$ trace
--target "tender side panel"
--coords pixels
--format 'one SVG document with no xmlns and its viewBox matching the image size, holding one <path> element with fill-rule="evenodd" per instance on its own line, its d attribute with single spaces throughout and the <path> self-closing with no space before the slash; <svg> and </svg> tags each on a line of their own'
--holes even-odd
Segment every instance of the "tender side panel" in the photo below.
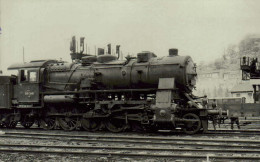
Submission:
<svg viewBox="0 0 260 162">
<path fill-rule="evenodd" d="M 10 78 L 6 76 L 1 76 L 0 79 L 0 108 L 10 108 L 11 106 L 11 99 L 12 95 L 11 91 L 12 89 L 12 85 L 10 81 Z"/>
</svg>

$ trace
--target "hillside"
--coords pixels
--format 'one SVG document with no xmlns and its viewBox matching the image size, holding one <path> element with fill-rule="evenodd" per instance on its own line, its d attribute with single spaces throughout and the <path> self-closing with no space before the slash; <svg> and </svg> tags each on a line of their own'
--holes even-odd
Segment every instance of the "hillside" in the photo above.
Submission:
<svg viewBox="0 0 260 162">
<path fill-rule="evenodd" d="M 248 35 L 237 45 L 231 45 L 226 48 L 223 53 L 222 57 L 213 61 L 208 63 L 204 62 L 200 62 L 197 67 L 198 78 L 197 85 L 197 90 L 194 91 L 194 94 L 200 96 L 207 95 L 211 98 L 220 97 L 220 98 L 225 97 L 232 97 L 230 92 L 232 88 L 236 85 L 240 84 L 242 81 L 240 66 L 240 60 L 243 56 L 250 57 L 258 57 L 260 60 L 260 36 L 254 35 Z"/>
<path fill-rule="evenodd" d="M 240 68 L 240 58 L 244 56 L 251 57 L 256 57 L 260 58 L 260 35 L 247 35 L 239 44 L 235 45 L 229 45 L 224 51 L 221 57 L 222 58 L 217 59 L 212 62 L 207 63 L 204 61 L 199 63 L 197 68 L 198 72 L 201 72 L 206 70 L 204 69 L 211 71 L 216 70 L 220 70 L 222 69 L 230 71 L 233 70 L 239 70 Z"/>
</svg>

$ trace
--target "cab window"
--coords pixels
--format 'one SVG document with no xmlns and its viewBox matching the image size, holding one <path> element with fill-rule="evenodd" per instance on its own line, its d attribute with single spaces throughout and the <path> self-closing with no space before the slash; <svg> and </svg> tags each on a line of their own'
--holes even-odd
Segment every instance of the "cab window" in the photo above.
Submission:
<svg viewBox="0 0 260 162">
<path fill-rule="evenodd" d="M 33 71 L 32 71 L 30 72 L 29 73 L 29 82 L 36 82 L 37 80 L 37 72 Z"/>
<path fill-rule="evenodd" d="M 21 76 L 20 80 L 21 82 L 25 82 L 28 81 L 28 71 L 26 70 L 21 70 L 20 74 L 21 72 Z"/>
<path fill-rule="evenodd" d="M 38 79 L 38 73 L 37 71 L 25 70 L 21 70 L 20 73 L 21 78 L 20 76 L 20 82 L 29 82 L 31 83 L 36 82 L 38 81 L 37 77 Z"/>
</svg>

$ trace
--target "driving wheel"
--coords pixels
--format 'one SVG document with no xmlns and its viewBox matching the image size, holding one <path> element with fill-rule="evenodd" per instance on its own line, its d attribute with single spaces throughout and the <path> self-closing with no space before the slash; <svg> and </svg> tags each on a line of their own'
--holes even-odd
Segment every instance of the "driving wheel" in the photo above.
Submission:
<svg viewBox="0 0 260 162">
<path fill-rule="evenodd" d="M 23 127 L 28 129 L 29 128 L 34 124 L 35 120 L 33 117 L 30 117 L 26 115 L 24 116 L 23 116 L 20 122 Z"/>
<path fill-rule="evenodd" d="M 81 120 L 81 124 L 82 128 L 86 129 L 85 130 L 93 132 L 99 130 L 99 129 L 101 125 L 101 121 L 99 119 L 95 118 L 82 118 Z"/>
<path fill-rule="evenodd" d="M 54 128 L 56 125 L 56 118 L 54 117 L 45 117 L 45 118 L 41 120 L 41 127 L 44 129 L 51 130 L 49 129 L 54 129 Z"/>
<path fill-rule="evenodd" d="M 7 118 L 7 119 L 4 123 L 7 128 L 15 128 L 16 127 L 18 122 L 15 120 L 14 121 L 14 116 L 12 115 L 8 117 Z"/>
<path fill-rule="evenodd" d="M 68 131 L 75 130 L 78 126 L 79 125 L 78 122 L 79 122 L 77 117 L 60 117 L 59 119 L 58 117 L 58 121 L 60 126 L 63 130 L 70 130 Z"/>
<path fill-rule="evenodd" d="M 109 131 L 117 133 L 120 132 L 124 131 L 126 128 L 126 124 L 124 119 L 110 118 L 108 118 L 105 122 L 104 124 Z"/>
</svg>

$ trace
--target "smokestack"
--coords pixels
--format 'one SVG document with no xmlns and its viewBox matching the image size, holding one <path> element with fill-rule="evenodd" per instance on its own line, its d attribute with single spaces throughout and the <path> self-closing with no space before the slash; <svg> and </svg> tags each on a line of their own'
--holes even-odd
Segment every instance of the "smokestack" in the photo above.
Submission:
<svg viewBox="0 0 260 162">
<path fill-rule="evenodd" d="M 84 37 L 80 37 L 80 53 L 83 53 L 84 51 L 84 40 L 85 38 Z"/>
<path fill-rule="evenodd" d="M 116 45 L 116 53 L 118 56 L 118 60 L 120 57 L 120 45 Z"/>
<path fill-rule="evenodd" d="M 76 39 L 74 35 L 72 38 L 72 40 L 70 46 L 70 51 L 73 53 L 77 52 L 76 51 Z"/>
<path fill-rule="evenodd" d="M 111 54 L 111 44 L 106 45 L 108 46 L 108 54 L 112 55 Z"/>
<path fill-rule="evenodd" d="M 169 56 L 178 56 L 178 49 L 174 48 L 170 49 L 169 50 Z"/>
</svg>

